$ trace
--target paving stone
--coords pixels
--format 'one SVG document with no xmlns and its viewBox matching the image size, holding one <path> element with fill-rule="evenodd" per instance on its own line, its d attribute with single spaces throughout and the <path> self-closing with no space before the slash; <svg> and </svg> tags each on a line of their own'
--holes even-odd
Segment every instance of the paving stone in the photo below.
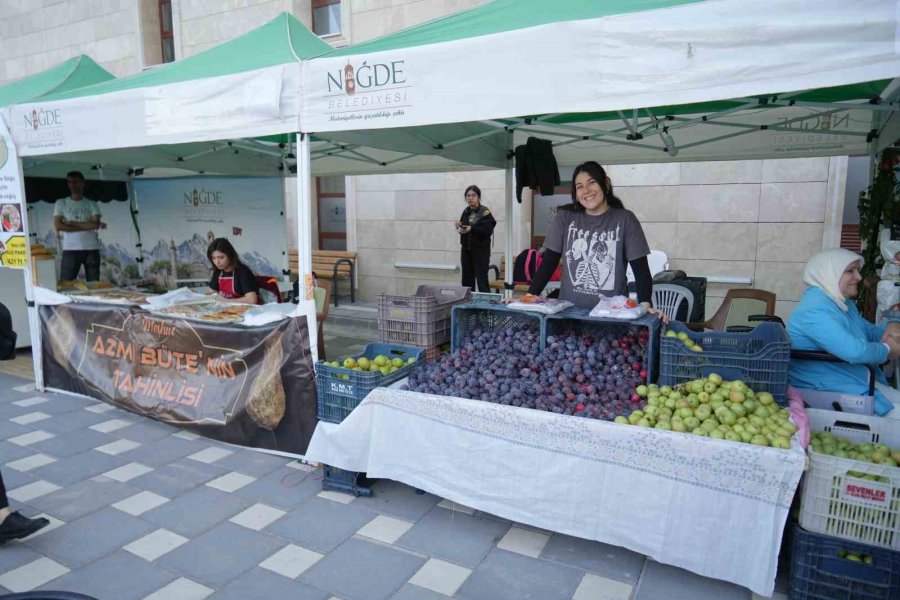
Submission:
<svg viewBox="0 0 900 600">
<path fill-rule="evenodd" d="M 295 581 L 261 568 L 254 568 L 240 576 L 216 593 L 210 600 L 246 600 L 254 598 L 277 600 L 285 599 L 296 600 L 328 600 L 330 594 L 300 582 Z"/>
<path fill-rule="evenodd" d="M 464 600 L 520 600 L 524 598 L 532 598 L 544 600 L 571 600 L 584 574 L 579 570 L 563 565 L 529 557 L 495 548 L 482 562 L 460 588 L 455 597 Z"/>
<path fill-rule="evenodd" d="M 329 552 L 374 518 L 377 513 L 351 505 L 343 505 L 314 497 L 306 503 L 302 507 L 287 514 L 267 527 L 266 531 L 292 541 L 301 546 L 321 552 Z"/>
<path fill-rule="evenodd" d="M 395 481 L 382 479 L 373 484 L 373 495 L 369 497 L 358 497 L 356 503 L 379 513 L 398 518 L 405 521 L 416 522 L 433 509 L 441 499 L 431 494 L 417 494 L 414 488 Z"/>
<path fill-rule="evenodd" d="M 250 506 L 252 502 L 244 498 L 207 487 L 200 487 L 184 494 L 159 507 L 144 513 L 140 518 L 190 538 L 195 537 L 229 519 Z"/>
<path fill-rule="evenodd" d="M 408 583 L 402 587 L 391 597 L 391 600 L 451 600 L 451 597 Z"/>
<path fill-rule="evenodd" d="M 629 584 L 596 575 L 592 573 L 586 573 L 578 587 L 572 600 L 630 600 L 633 590 L 633 586 Z"/>
<path fill-rule="evenodd" d="M 289 544 L 259 564 L 261 568 L 277 573 L 289 579 L 295 579 L 317 562 L 323 558 L 322 554 L 291 544 Z"/>
<path fill-rule="evenodd" d="M 273 455 L 248 449 L 244 449 L 236 452 L 217 461 L 216 464 L 225 468 L 257 478 L 261 477 L 285 465 L 285 457 Z"/>
<path fill-rule="evenodd" d="M 426 515 L 408 532 L 397 541 L 397 545 L 409 548 L 457 564 L 469 567 L 475 567 L 503 536 L 509 526 L 498 521 L 437 507 Z"/>
<path fill-rule="evenodd" d="M 156 468 L 177 461 L 204 448 L 202 443 L 190 442 L 176 438 L 172 436 L 168 436 L 162 439 L 143 444 L 130 440 L 124 439 L 120 441 L 136 444 L 133 448 L 125 451 L 121 454 L 122 457 L 135 462 Z"/>
<path fill-rule="evenodd" d="M 116 468 L 103 473 L 104 477 L 117 481 L 123 482 L 127 482 L 135 478 L 145 474 L 153 470 L 151 467 L 134 462 L 130 462 Z"/>
<path fill-rule="evenodd" d="M 6 463 L 6 466 L 21 472 L 28 472 L 56 461 L 56 458 L 42 453 L 38 453 L 33 455 L 14 460 Z"/>
<path fill-rule="evenodd" d="M 206 483 L 207 486 L 230 493 L 234 492 L 256 480 L 256 478 L 237 472 L 232 472 L 221 476 Z"/>
<path fill-rule="evenodd" d="M 35 499 L 60 489 L 60 487 L 50 482 L 43 480 L 38 480 L 26 485 L 9 490 L 7 493 L 8 498 L 24 503 L 29 503 Z"/>
<path fill-rule="evenodd" d="M 39 397 L 46 398 L 48 402 L 40 405 L 40 410 L 48 413 L 57 415 L 75 412 L 93 404 L 96 400 L 60 394 L 49 393 Z"/>
<path fill-rule="evenodd" d="M 225 448 L 211 446 L 190 455 L 186 458 L 199 462 L 207 464 L 212 464 L 233 453 L 233 451 Z"/>
<path fill-rule="evenodd" d="M 113 456 L 117 456 L 125 453 L 129 451 L 140 447 L 141 443 L 130 440 L 124 439 L 115 439 L 117 440 L 95 447 L 94 449 L 99 452 Z M 136 459 L 123 457 L 123 460 L 132 461 Z"/>
<path fill-rule="evenodd" d="M 84 407 L 84 410 L 97 414 L 105 414 L 112 411 L 116 411 L 116 407 L 102 402 L 98 402 L 91 405 Z"/>
<path fill-rule="evenodd" d="M 112 433 L 132 425 L 132 421 L 119 418 L 114 418 L 96 423 L 88 428 L 101 433 Z"/>
<path fill-rule="evenodd" d="M 535 558 L 539 557 L 543 549 L 550 539 L 550 534 L 532 530 L 517 526 L 512 526 L 498 543 L 496 547 Z"/>
<path fill-rule="evenodd" d="M 252 530 L 260 531 L 276 520 L 284 515 L 285 511 L 259 503 L 257 503 L 231 518 L 229 521 Z"/>
<path fill-rule="evenodd" d="M 127 462 L 119 458 L 99 453 L 89 450 L 72 456 L 60 458 L 53 463 L 35 470 L 33 474 L 60 485 L 70 485 L 119 467 Z"/>
<path fill-rule="evenodd" d="M 152 525 L 111 508 L 106 508 L 76 520 L 42 536 L 27 540 L 27 544 L 37 551 L 72 568 L 81 567 L 118 550 L 123 546 L 155 529 Z"/>
<path fill-rule="evenodd" d="M 225 523 L 214 528 L 158 559 L 155 563 L 169 568 L 195 581 L 216 589 L 223 586 L 230 580 L 255 567 L 283 546 L 284 542 L 263 533 L 257 532 L 229 523 Z"/>
<path fill-rule="evenodd" d="M 541 558 L 561 563 L 592 572 L 608 578 L 624 582 L 632 585 L 636 584 L 646 561 L 644 556 L 624 548 L 556 533 L 553 535 L 541 553 Z"/>
<path fill-rule="evenodd" d="M 10 434 L 15 437 L 10 437 L 3 432 L 3 423 L 0 421 L 0 436 L 5 437 L 8 442 L 22 446 L 28 446 L 55 437 L 55 434 L 40 430 L 31 431 L 26 427 L 10 423 L 10 426 L 21 428 L 22 434 Z"/>
<path fill-rule="evenodd" d="M 328 490 L 325 490 L 315 495 L 320 498 L 341 504 L 351 504 L 356 498 L 356 496 L 348 493 Z"/>
<path fill-rule="evenodd" d="M 449 596 L 453 596 L 464 582 L 472 573 L 471 569 L 431 557 L 409 581 L 409 583 Z"/>
<path fill-rule="evenodd" d="M 38 426 L 45 431 L 61 434 L 85 429 L 89 427 L 105 420 L 103 416 L 90 413 L 80 410 L 74 410 L 55 415 L 54 418 L 44 421 L 39 421 Z"/>
<path fill-rule="evenodd" d="M 386 600 L 408 580 L 425 562 L 425 558 L 403 550 L 357 538 L 351 538 L 309 569 L 299 578 L 304 582 L 350 600 Z"/>
<path fill-rule="evenodd" d="M 213 589 L 202 585 L 189 579 L 181 577 L 177 579 L 144 598 L 144 600 L 203 600 L 213 593 Z"/>
<path fill-rule="evenodd" d="M 184 459 L 177 462 L 158 468 L 151 472 L 131 480 L 129 484 L 134 485 L 170 498 L 176 498 L 208 481 L 225 474 L 226 470 L 215 465 L 206 464 L 191 460 Z"/>
<path fill-rule="evenodd" d="M 11 402 L 13 404 L 20 407 L 31 407 L 40 404 L 45 403 L 49 401 L 46 397 L 37 396 L 35 397 L 28 398 L 21 400 Z"/>
<path fill-rule="evenodd" d="M 23 472 L 12 469 L 3 469 L 4 484 L 7 490 L 13 490 L 22 487 L 40 480 L 40 478 L 29 472 Z"/>
<path fill-rule="evenodd" d="M 356 534 L 380 541 L 388 544 L 392 544 L 409 530 L 414 524 L 382 515 L 379 515 L 360 529 Z"/>
<path fill-rule="evenodd" d="M 718 600 L 750 600 L 751 594 L 747 589 L 727 582 L 699 576 L 683 569 L 649 560 L 647 560 L 634 593 L 634 600 L 695 600 L 699 598 L 714 598 Z"/>
<path fill-rule="evenodd" d="M 35 451 L 46 451 L 42 448 L 36 446 L 22 446 L 10 443 L 4 440 L 0 440 L 0 456 L 4 460 L 15 460 L 34 454 Z"/>
<path fill-rule="evenodd" d="M 76 484 L 68 486 L 28 502 L 37 509 L 54 516 L 66 522 L 74 521 L 89 514 L 110 506 L 114 503 L 136 494 L 139 490 L 126 484 L 112 481 L 104 482 L 98 482 L 91 480 L 86 480 Z"/>
<path fill-rule="evenodd" d="M 77 429 L 77 430 L 60 433 L 53 438 L 30 445 L 30 448 L 59 457 L 69 457 L 107 443 L 112 440 L 109 436 L 89 429 Z"/>
<path fill-rule="evenodd" d="M 41 555 L 28 546 L 23 543 L 15 541 L 10 541 L 3 545 L 0 555 L 0 575 L 41 558 Z M 30 512 L 27 516 L 35 516 Z"/>
<path fill-rule="evenodd" d="M 322 489 L 322 480 L 320 471 L 310 473 L 288 467 L 281 467 L 235 492 L 237 495 L 278 508 L 289 510 L 319 493 Z"/>
<path fill-rule="evenodd" d="M 41 590 L 62 589 L 73 590 L 100 599 L 131 600 L 140 600 L 177 577 L 168 571 L 131 554 L 123 551 L 118 551 L 93 563 L 75 570 L 49 584 L 42 586 Z"/>
<path fill-rule="evenodd" d="M 9 419 L 12 422 L 21 425 L 31 425 L 51 418 L 51 415 L 38 411 L 23 414 Z"/>
<path fill-rule="evenodd" d="M 68 568 L 46 557 L 41 557 L 32 562 L 23 565 L 0 576 L 0 584 L 11 592 L 16 593 L 28 592 L 50 581 L 55 580 L 69 572 Z"/>
<path fill-rule="evenodd" d="M 124 499 L 112 505 L 115 508 L 133 516 L 138 516 L 170 501 L 171 500 L 149 491 L 143 491 L 130 497 Z"/>
<path fill-rule="evenodd" d="M 158 558 L 188 542 L 188 539 L 165 529 L 160 528 L 126 545 L 123 549 L 150 562 L 154 561 Z"/>
<path fill-rule="evenodd" d="M 142 418 L 131 426 L 115 432 L 115 436 L 139 442 L 146 443 L 170 437 L 175 432 L 174 428 L 166 424 L 154 421 L 149 418 Z"/>
</svg>

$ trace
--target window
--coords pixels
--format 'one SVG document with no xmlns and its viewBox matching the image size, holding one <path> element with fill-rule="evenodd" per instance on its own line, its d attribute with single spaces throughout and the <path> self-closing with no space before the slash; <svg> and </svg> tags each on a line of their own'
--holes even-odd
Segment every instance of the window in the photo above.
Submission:
<svg viewBox="0 0 900 600">
<path fill-rule="evenodd" d="M 325 36 L 341 34 L 341 11 L 340 0 L 312 0 L 313 22 L 313 32 L 319 36 Z"/>
<path fill-rule="evenodd" d="M 175 61 L 173 20 L 172 15 L 172 5 L 171 0 L 159 0 L 159 18 L 161 47 L 162 63 L 168 63 Z"/>
<path fill-rule="evenodd" d="M 318 214 L 319 250 L 337 250 L 346 251 L 347 247 L 346 232 L 346 219 L 345 178 L 341 176 L 330 176 L 316 178 L 318 205 Z"/>
</svg>

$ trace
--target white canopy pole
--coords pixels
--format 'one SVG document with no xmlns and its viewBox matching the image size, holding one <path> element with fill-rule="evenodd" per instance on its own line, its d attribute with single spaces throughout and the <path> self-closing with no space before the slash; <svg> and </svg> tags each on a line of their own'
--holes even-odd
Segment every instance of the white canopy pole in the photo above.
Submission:
<svg viewBox="0 0 900 600">
<path fill-rule="evenodd" d="M 509 299 L 512 295 L 513 263 L 514 262 L 513 249 L 513 235 L 514 231 L 513 218 L 513 193 L 514 193 L 512 148 L 513 140 L 513 131 L 507 131 L 507 160 L 505 176 L 505 186 L 506 196 L 505 201 L 506 229 L 505 252 L 505 272 L 502 277 L 505 283 L 504 297 Z"/>
<path fill-rule="evenodd" d="M 297 223 L 298 231 L 297 240 L 299 289 L 302 299 L 312 299 L 311 235 L 310 152 L 310 135 L 298 132 L 297 156 Z"/>
<path fill-rule="evenodd" d="M 17 163 L 20 188 L 20 196 L 22 200 L 21 218 L 26 242 L 26 261 L 22 270 L 25 284 L 25 300 L 27 304 L 28 319 L 31 336 L 31 346 L 33 361 L 34 379 L 35 389 L 43 392 L 44 384 L 42 366 L 42 354 L 41 327 L 38 309 L 34 302 L 34 296 L 33 273 L 31 255 L 31 232 L 28 218 L 27 203 L 24 185 L 24 175 L 22 158 L 18 158 Z"/>
</svg>

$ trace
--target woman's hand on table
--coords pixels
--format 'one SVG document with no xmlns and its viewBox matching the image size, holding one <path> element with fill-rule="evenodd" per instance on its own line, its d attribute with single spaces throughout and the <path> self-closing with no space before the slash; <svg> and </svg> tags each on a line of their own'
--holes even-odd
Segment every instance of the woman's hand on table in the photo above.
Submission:
<svg viewBox="0 0 900 600">
<path fill-rule="evenodd" d="M 656 316 L 661 319 L 664 324 L 668 324 L 670 321 L 669 317 L 663 312 L 658 309 L 654 308 L 648 303 L 644 302 L 643 304 L 647 309 L 648 314 L 652 314 Z"/>
</svg>

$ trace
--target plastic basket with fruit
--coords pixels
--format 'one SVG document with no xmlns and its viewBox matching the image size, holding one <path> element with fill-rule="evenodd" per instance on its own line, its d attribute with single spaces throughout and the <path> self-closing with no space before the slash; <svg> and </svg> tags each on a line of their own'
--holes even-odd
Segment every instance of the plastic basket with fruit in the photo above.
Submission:
<svg viewBox="0 0 900 600">
<path fill-rule="evenodd" d="M 705 377 L 712 373 L 717 373 L 727 380 L 740 380 L 757 392 L 762 391 L 771 393 L 779 404 L 786 405 L 787 375 L 790 358 L 790 340 L 782 325 L 765 321 L 747 333 L 703 331 L 695 333 L 681 323 L 672 321 L 660 339 L 660 384 L 674 385 Z"/>
<path fill-rule="evenodd" d="M 638 318 L 626 321 L 617 318 L 591 317 L 585 309 L 570 309 L 561 313 L 546 316 L 543 324 L 542 341 L 545 346 L 552 343 L 550 338 L 566 337 L 572 334 L 579 336 L 586 336 L 600 343 L 597 349 L 603 355 L 604 363 L 603 368 L 616 364 L 625 369 L 629 369 L 641 375 L 642 383 L 655 382 L 658 375 L 659 341 L 661 321 L 653 315 L 645 315 Z"/>
<path fill-rule="evenodd" d="M 477 330 L 479 334 L 494 332 L 510 329 L 515 331 L 524 330 L 533 332 L 537 335 L 539 345 L 543 319 L 543 315 L 510 310 L 501 304 L 496 305 L 492 304 L 479 303 L 454 306 L 452 310 L 451 329 L 451 351 L 455 352 L 465 345 L 467 337 Z"/>
<path fill-rule="evenodd" d="M 807 531 L 795 524 L 793 530 L 790 593 L 791 600 L 815 600 L 839 598 L 843 600 L 896 600 L 900 595 L 900 553 Z"/>
<path fill-rule="evenodd" d="M 801 493 L 800 523 L 806 530 L 900 551 L 900 436 L 900 422 L 890 419 L 830 411 L 810 409 L 808 413 L 813 433 L 809 449 L 810 466 L 803 483 Z"/>
<path fill-rule="evenodd" d="M 652 428 L 757 445 L 785 449 L 791 448 L 791 439 L 798 427 L 790 420 L 790 412 L 776 403 L 773 395 L 767 392 L 755 392 L 742 381 L 724 381 L 720 375 L 712 373 L 708 377 L 687 382 L 673 387 L 666 385 L 639 386 L 637 393 L 646 399 L 646 405 L 626 416 L 616 417 L 615 423 Z"/>
<path fill-rule="evenodd" d="M 385 387 L 407 376 L 415 363 L 424 357 L 424 350 L 412 347 L 378 343 L 371 343 L 366 346 L 360 355 L 333 362 L 318 361 L 315 366 L 317 380 L 318 418 L 323 421 L 339 423 L 376 387 Z"/>
<path fill-rule="evenodd" d="M 454 309 L 454 349 L 452 353 L 416 367 L 410 375 L 408 385 L 412 391 L 486 401 L 498 404 L 590 418 L 610 420 L 641 405 L 642 401 L 634 389 L 645 382 L 645 375 L 631 348 L 639 343 L 628 334 L 619 339 L 608 332 L 596 335 L 587 330 L 572 332 L 570 322 L 568 331 L 548 338 L 545 348 L 541 345 L 542 315 L 512 311 L 503 308 L 466 305 Z"/>
</svg>

